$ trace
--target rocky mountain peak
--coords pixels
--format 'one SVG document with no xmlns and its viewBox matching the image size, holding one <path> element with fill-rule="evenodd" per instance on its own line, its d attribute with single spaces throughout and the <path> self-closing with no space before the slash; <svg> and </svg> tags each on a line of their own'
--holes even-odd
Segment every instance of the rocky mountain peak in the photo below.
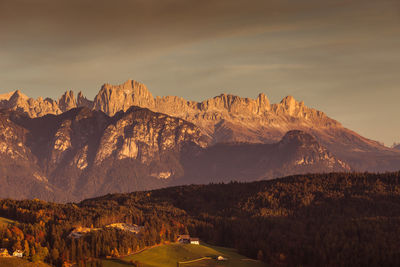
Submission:
<svg viewBox="0 0 400 267">
<path fill-rule="evenodd" d="M 9 99 L 9 101 L 11 104 L 16 103 L 22 100 L 27 100 L 28 98 L 27 96 L 22 93 L 21 92 L 20 90 L 16 90 L 11 96 Z"/>
<path fill-rule="evenodd" d="M 291 106 L 296 105 L 297 102 L 293 96 L 289 95 L 285 97 L 281 100 L 281 102 L 280 103 L 286 106 Z"/>
<path fill-rule="evenodd" d="M 143 107 L 151 108 L 155 107 L 153 95 L 148 91 L 147 87 L 143 84 L 134 80 L 129 80 L 124 83 L 116 86 L 107 83 L 103 85 L 100 91 L 96 96 L 94 100 L 94 109 L 102 111 L 111 116 L 120 111 L 125 111 L 133 105 Z"/>
<path fill-rule="evenodd" d="M 72 90 L 68 91 L 66 91 L 61 97 L 58 102 L 59 108 L 60 108 L 62 112 L 64 112 L 77 107 L 77 102 L 74 96 L 74 94 Z"/>
<path fill-rule="evenodd" d="M 265 94 L 264 93 L 260 93 L 257 98 L 256 100 L 258 104 L 259 108 L 264 107 L 269 110 L 270 108 L 270 104 L 269 100 Z"/>
<path fill-rule="evenodd" d="M 303 107 L 304 105 L 304 103 L 302 107 L 298 101 L 297 102 L 293 96 L 289 95 L 290 96 L 287 96 L 281 100 L 280 105 L 289 115 L 293 115 Z"/>
<path fill-rule="evenodd" d="M 11 91 L 13 92 L 9 92 L 4 94 L 0 94 L 0 101 L 8 101 L 15 92 L 16 91 Z"/>
<path fill-rule="evenodd" d="M 85 97 L 81 91 L 78 93 L 77 100 L 77 106 L 80 107 L 86 107 L 92 109 L 93 107 L 93 101 L 89 100 Z"/>
<path fill-rule="evenodd" d="M 99 94 L 103 91 L 111 91 L 116 94 L 119 95 L 121 94 L 129 96 L 133 96 L 137 98 L 137 99 L 142 97 L 145 98 L 153 98 L 153 96 L 152 95 L 144 84 L 134 80 L 130 80 L 118 85 L 112 85 L 108 83 L 104 84 L 101 89 L 99 93 Z"/>
</svg>

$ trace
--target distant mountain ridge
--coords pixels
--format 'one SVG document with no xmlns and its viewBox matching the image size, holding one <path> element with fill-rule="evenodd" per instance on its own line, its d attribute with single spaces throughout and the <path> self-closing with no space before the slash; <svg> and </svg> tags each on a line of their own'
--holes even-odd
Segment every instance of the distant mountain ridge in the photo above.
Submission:
<svg viewBox="0 0 400 267">
<path fill-rule="evenodd" d="M 180 118 L 193 123 L 198 126 L 204 135 L 209 137 L 210 144 L 225 142 L 270 143 L 278 143 L 289 130 L 300 130 L 308 133 L 315 137 L 317 141 L 331 152 L 339 159 L 349 164 L 354 169 L 360 171 L 394 171 L 399 169 L 400 154 L 398 150 L 386 147 L 375 141 L 365 138 L 350 130 L 345 128 L 338 122 L 330 118 L 320 111 L 307 107 L 303 102 L 299 102 L 289 95 L 280 102 L 272 105 L 265 94 L 260 94 L 256 99 L 244 98 L 228 94 L 223 94 L 201 102 L 188 101 L 180 97 L 173 96 L 153 97 L 145 85 L 133 80 L 129 80 L 119 85 L 104 84 L 93 101 L 86 99 L 80 91 L 76 98 L 72 91 L 68 91 L 57 100 L 39 98 L 35 100 L 27 97 L 18 91 L 4 95 L 0 99 L 0 108 L 4 108 L 21 111 L 34 118 L 48 114 L 61 114 L 75 107 L 86 107 L 90 109 L 101 111 L 108 115 L 112 116 L 121 111 L 126 111 L 132 106 L 138 106 Z"/>
<path fill-rule="evenodd" d="M 236 180 L 241 181 L 248 181 L 273 178 L 282 175 L 316 172 L 350 171 L 351 167 L 346 163 L 338 159 L 325 148 L 319 144 L 313 136 L 301 131 L 292 131 L 286 134 L 282 141 L 274 144 L 231 143 L 211 145 L 210 137 L 203 134 L 201 129 L 195 125 L 182 119 L 150 111 L 149 109 L 133 106 L 125 112 L 121 111 L 110 117 L 102 112 L 91 110 L 85 107 L 72 109 L 60 115 L 48 115 L 37 118 L 31 118 L 22 112 L 9 110 L 0 110 L 0 197 L 23 198 L 37 198 L 55 201 L 76 201 L 113 192 L 125 192 L 164 187 L 170 185 L 194 183 L 198 184 Z"/>
</svg>

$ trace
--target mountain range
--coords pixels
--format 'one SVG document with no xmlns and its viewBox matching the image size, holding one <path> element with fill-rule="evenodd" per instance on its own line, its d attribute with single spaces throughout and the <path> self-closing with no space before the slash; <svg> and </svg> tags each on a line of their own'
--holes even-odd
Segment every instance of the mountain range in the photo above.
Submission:
<svg viewBox="0 0 400 267">
<path fill-rule="evenodd" d="M 92 102 L 79 92 L 76 98 L 72 91 L 68 91 L 57 100 L 46 98 L 31 99 L 18 91 L 0 95 L 0 156 L 1 184 L 0 197 L 25 198 L 35 197 L 56 201 L 76 201 L 113 192 L 125 192 L 155 188 L 179 184 L 259 180 L 294 174 L 315 172 L 382 171 L 398 170 L 400 165 L 400 151 L 363 137 L 343 126 L 320 111 L 308 107 L 289 96 L 276 104 L 271 104 L 265 95 L 261 94 L 255 99 L 246 98 L 225 94 L 200 102 L 189 101 L 175 96 L 153 97 L 144 84 L 130 80 L 120 85 L 104 84 Z"/>
</svg>

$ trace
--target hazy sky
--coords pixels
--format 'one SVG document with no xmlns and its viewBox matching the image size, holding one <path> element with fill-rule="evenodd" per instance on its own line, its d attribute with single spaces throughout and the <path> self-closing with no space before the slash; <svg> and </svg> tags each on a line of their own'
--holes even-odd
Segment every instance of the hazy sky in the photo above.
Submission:
<svg viewBox="0 0 400 267">
<path fill-rule="evenodd" d="M 177 95 L 193 100 L 203 100 L 224 92 L 253 98 L 263 91 L 274 103 L 291 94 L 298 100 L 304 100 L 305 104 L 323 111 L 349 128 L 367 137 L 384 142 L 387 146 L 400 139 L 400 1 L 370 0 L 351 1 L 309 0 L 258 0 L 92 0 L 0 0 L 0 94 L 17 89 L 32 97 L 45 96 L 57 98 L 67 89 L 81 90 L 92 99 L 104 82 L 121 83 L 131 78 L 145 83 L 154 95 Z"/>
</svg>

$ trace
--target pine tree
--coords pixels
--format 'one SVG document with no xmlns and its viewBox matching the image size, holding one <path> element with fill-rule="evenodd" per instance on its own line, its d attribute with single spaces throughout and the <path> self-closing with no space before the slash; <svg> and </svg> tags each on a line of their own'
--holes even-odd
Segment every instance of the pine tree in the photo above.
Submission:
<svg viewBox="0 0 400 267">
<path fill-rule="evenodd" d="M 71 241 L 71 260 L 72 262 L 76 262 L 76 246 L 75 241 L 73 238 Z"/>
<path fill-rule="evenodd" d="M 25 257 L 29 257 L 30 255 L 30 251 L 29 244 L 27 240 L 24 240 L 24 255 Z"/>
<path fill-rule="evenodd" d="M 30 258 L 33 262 L 36 252 L 35 248 L 33 245 L 30 250 Z"/>
<path fill-rule="evenodd" d="M 57 248 L 55 248 L 51 250 L 51 257 L 54 263 L 55 262 L 58 260 L 59 256 L 59 252 Z"/>
</svg>

